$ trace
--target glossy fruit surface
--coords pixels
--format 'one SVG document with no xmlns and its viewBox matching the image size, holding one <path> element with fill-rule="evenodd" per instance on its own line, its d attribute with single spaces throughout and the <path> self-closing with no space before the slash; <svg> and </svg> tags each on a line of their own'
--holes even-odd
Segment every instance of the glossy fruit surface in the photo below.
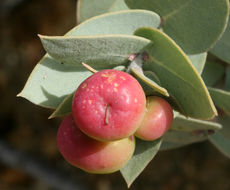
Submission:
<svg viewBox="0 0 230 190">
<path fill-rule="evenodd" d="M 144 92 L 142 88 L 136 79 L 130 75 L 124 72 L 115 70 L 104 70 L 94 74 L 82 83 L 77 90 L 74 96 L 72 106 L 72 111 L 74 119 L 78 127 L 87 135 L 98 140 L 104 141 L 108 141 L 120 139 L 128 137 L 134 133 L 138 127 L 144 115 L 146 104 L 146 100 Z"/>
<path fill-rule="evenodd" d="M 144 118 L 140 126 L 136 132 L 135 135 L 140 138 L 144 140 L 154 140 L 162 136 L 169 129 L 171 124 L 173 120 L 173 111 L 170 105 L 167 101 L 162 98 L 155 96 L 149 96 L 148 98 L 147 96 L 146 109 L 147 107 Z"/>
<path fill-rule="evenodd" d="M 75 124 L 73 120 L 72 115 L 65 117 L 58 130 L 57 137 L 57 143 L 59 150 L 65 159 L 71 164 L 85 171 L 92 173 L 110 173 L 114 172 L 118 170 L 132 157 L 135 147 L 135 142 L 133 136 L 121 140 L 108 142 L 104 142 L 98 141 L 89 137 L 80 131 Z"/>
</svg>

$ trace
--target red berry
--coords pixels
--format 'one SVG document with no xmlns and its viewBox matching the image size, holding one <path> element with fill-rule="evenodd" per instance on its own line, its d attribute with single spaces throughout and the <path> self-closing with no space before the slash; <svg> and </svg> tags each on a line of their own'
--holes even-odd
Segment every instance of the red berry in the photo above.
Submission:
<svg viewBox="0 0 230 190">
<path fill-rule="evenodd" d="M 92 173 L 109 173 L 114 172 L 122 168 L 126 162 L 130 159 L 134 151 L 135 147 L 135 142 L 133 136 L 121 140 L 108 142 L 104 142 L 98 141 L 89 137 L 80 131 L 75 124 L 73 120 L 72 115 L 65 118 L 62 122 L 59 128 L 57 136 L 57 144 L 60 151 L 64 158 L 71 164 L 85 171 Z"/>
<path fill-rule="evenodd" d="M 149 96 L 151 97 L 147 97 L 146 108 L 146 110 L 144 118 L 140 126 L 136 132 L 135 135 L 140 138 L 144 140 L 154 140 L 162 136 L 169 129 L 171 124 L 173 120 L 173 111 L 169 103 L 162 98 L 154 96 Z"/>
<path fill-rule="evenodd" d="M 83 132 L 89 136 L 98 140 L 107 141 L 121 139 L 129 136 L 133 134 L 139 126 L 145 112 L 146 100 L 144 92 L 142 88 L 136 79 L 130 75 L 124 72 L 115 70 L 104 70 L 94 74 L 83 82 L 79 87 L 74 95 L 72 107 L 72 113 L 76 124 Z"/>
</svg>

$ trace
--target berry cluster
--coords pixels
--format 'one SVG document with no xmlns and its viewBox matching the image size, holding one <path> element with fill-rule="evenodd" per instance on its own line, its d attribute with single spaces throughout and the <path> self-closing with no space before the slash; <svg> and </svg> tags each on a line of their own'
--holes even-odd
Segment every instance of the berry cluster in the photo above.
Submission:
<svg viewBox="0 0 230 190">
<path fill-rule="evenodd" d="M 136 79 L 127 73 L 115 70 L 103 70 L 86 79 L 77 89 L 73 98 L 72 107 L 72 115 L 67 116 L 62 122 L 58 130 L 57 139 L 58 148 L 63 156 L 69 163 L 90 173 L 109 173 L 114 172 L 122 168 L 132 156 L 135 149 L 135 142 L 134 135 L 144 140 L 154 140 L 162 136 L 169 128 L 173 119 L 173 114 L 171 106 L 163 99 L 159 97 L 146 97 L 142 88 Z"/>
</svg>

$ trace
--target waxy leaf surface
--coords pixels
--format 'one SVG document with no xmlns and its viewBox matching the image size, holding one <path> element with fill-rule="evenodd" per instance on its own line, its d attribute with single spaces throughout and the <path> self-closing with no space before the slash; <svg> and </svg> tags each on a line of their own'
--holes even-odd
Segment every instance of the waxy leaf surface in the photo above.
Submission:
<svg viewBox="0 0 230 190">
<path fill-rule="evenodd" d="M 215 107 L 213 103 L 206 87 L 202 79 L 189 59 L 186 55 L 174 41 L 170 39 L 167 35 L 160 31 L 156 29 L 152 28 L 140 28 L 134 34 L 149 39 L 154 42 L 148 46 L 145 50 L 148 54 L 149 58 L 143 65 L 143 69 L 153 71 L 158 77 L 162 86 L 168 91 L 169 95 L 173 98 L 183 114 L 190 117 L 201 119 L 209 119 L 213 117 L 217 114 Z"/>
</svg>

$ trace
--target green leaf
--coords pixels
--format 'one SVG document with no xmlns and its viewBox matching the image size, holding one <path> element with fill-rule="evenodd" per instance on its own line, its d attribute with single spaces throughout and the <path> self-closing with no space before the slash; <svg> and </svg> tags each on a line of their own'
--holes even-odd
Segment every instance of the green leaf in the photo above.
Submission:
<svg viewBox="0 0 230 190">
<path fill-rule="evenodd" d="M 27 99 L 33 103 L 44 107 L 51 108 L 55 108 L 63 101 L 66 96 L 75 91 L 82 81 L 90 76 L 91 72 L 87 71 L 82 65 L 82 68 L 79 72 L 79 69 L 75 67 L 68 65 L 61 64 L 61 63 L 56 61 L 52 58 L 50 56 L 46 55 L 36 66 L 30 76 L 22 92 L 18 95 Z"/>
<path fill-rule="evenodd" d="M 125 166 L 121 169 L 121 173 L 125 180 L 128 186 L 129 187 L 138 176 L 144 169 L 148 164 L 154 157 L 159 150 L 161 143 L 161 139 L 160 139 L 153 141 L 143 141 L 139 139 L 136 139 L 136 146 L 135 151 L 133 156 Z"/>
<path fill-rule="evenodd" d="M 230 114 L 230 92 L 225 91 L 220 89 L 212 88 L 208 88 L 211 96 L 213 100 L 215 105 L 220 108 L 224 110 L 227 114 Z"/>
<path fill-rule="evenodd" d="M 223 135 L 224 136 L 228 139 L 230 140 L 230 124 L 229 126 L 230 122 L 230 116 L 224 116 L 222 117 L 218 117 L 218 121 L 221 125 L 222 124 L 223 127 L 221 131 L 220 129 L 220 131 Z"/>
<path fill-rule="evenodd" d="M 77 5 L 77 23 L 80 23 L 94 16 L 95 16 L 108 12 L 118 11 L 121 10 L 125 10 L 129 9 L 125 3 L 124 0 L 78 0 Z"/>
<path fill-rule="evenodd" d="M 230 18 L 228 21 L 227 27 L 223 35 L 219 41 L 217 42 L 213 48 L 212 50 L 211 48 L 211 53 L 218 57 L 220 59 L 226 62 L 226 63 L 230 63 L 230 52 L 229 54 L 230 50 Z"/>
<path fill-rule="evenodd" d="M 180 148 L 189 144 L 191 143 L 179 143 L 171 142 L 163 141 L 161 147 L 160 146 L 160 151 L 169 150 L 173 149 Z"/>
<path fill-rule="evenodd" d="M 223 125 L 223 129 L 219 131 L 208 139 L 215 145 L 217 149 L 225 155 L 230 158 L 230 128 L 229 124 L 230 122 L 230 118 L 229 116 L 226 116 L 222 117 L 218 117 L 218 121 Z"/>
<path fill-rule="evenodd" d="M 43 45 L 48 54 L 52 56 L 55 59 L 65 64 L 72 65 L 77 67 L 81 66 L 81 63 L 84 62 L 96 69 L 112 68 L 118 65 L 125 64 L 128 60 L 128 56 L 133 53 L 137 53 L 141 51 L 146 46 L 151 42 L 144 38 L 134 36 L 130 35 L 119 35 L 110 35 L 88 36 L 75 36 L 67 37 L 69 36 L 54 37 L 40 36 Z"/>
<path fill-rule="evenodd" d="M 82 69 L 71 66 L 66 65 L 52 58 L 46 54 L 36 66 L 31 74 L 22 91 L 17 95 L 27 99 L 33 103 L 45 107 L 52 108 L 56 108 L 63 100 L 66 96 L 75 91 L 79 84 L 89 76 L 92 74 L 84 69 L 86 68 L 80 67 Z M 147 26 L 158 27 L 160 21 L 160 17 L 156 14 L 150 11 L 140 10 L 131 10 L 129 11 L 124 11 L 102 15 L 91 19 L 86 21 L 74 28 L 65 35 L 68 36 L 77 36 L 94 35 L 117 34 L 132 34 L 138 28 L 142 26 Z"/>
<path fill-rule="evenodd" d="M 202 77 L 204 81 L 207 86 L 214 86 L 223 76 L 225 71 L 224 66 L 216 62 L 207 62 L 205 65 L 202 75 Z"/>
<path fill-rule="evenodd" d="M 182 113 L 190 117 L 201 119 L 208 119 L 213 117 L 217 114 L 215 107 L 213 103 L 206 87 L 202 79 L 188 58 L 185 54 L 175 42 L 162 32 L 156 29 L 150 28 L 140 28 L 134 34 L 149 39 L 154 42 L 148 46 L 145 50 L 149 55 L 149 59 L 143 65 L 143 69 L 153 71 L 159 77 L 162 87 L 164 87 L 181 110 Z"/>
<path fill-rule="evenodd" d="M 169 95 L 166 89 L 162 87 L 152 80 L 143 74 L 132 68 L 131 69 L 131 73 L 143 83 L 147 86 L 151 88 L 155 91 L 163 95 L 168 97 Z"/>
<path fill-rule="evenodd" d="M 72 113 L 72 101 L 74 94 L 75 93 L 72 93 L 67 96 L 65 98 L 58 106 L 54 112 L 50 115 L 49 119 L 57 117 L 65 116 L 71 113 Z"/>
<path fill-rule="evenodd" d="M 229 12 L 229 0 L 172 0 L 174 1 L 166 0 L 125 0 L 126 4 L 133 9 L 144 9 L 153 11 L 157 13 L 161 16 L 162 20 L 162 25 L 163 31 L 169 35 L 181 47 L 186 53 L 191 54 L 195 54 L 204 52 L 211 48 L 217 41 L 220 37 L 224 30 L 226 26 L 227 21 Z"/>
<path fill-rule="evenodd" d="M 185 116 L 181 115 L 177 115 L 174 119 L 172 125 L 171 124 L 171 129 L 178 131 L 192 132 L 200 130 L 218 130 L 222 129 L 222 126 L 219 124 L 215 122 L 208 121 L 195 119 L 191 118 L 186 118 Z"/>
<path fill-rule="evenodd" d="M 210 142 L 221 152 L 226 156 L 230 158 L 230 139 L 226 138 L 221 132 L 215 132 L 217 133 L 209 137 Z"/>
<path fill-rule="evenodd" d="M 226 69 L 226 73 L 225 86 L 225 90 L 230 91 L 230 67 L 229 65 Z"/>
<path fill-rule="evenodd" d="M 123 10 L 125 11 L 120 11 L 111 13 L 107 13 L 102 15 L 91 18 L 87 20 L 71 30 L 71 31 L 66 34 L 69 36 L 80 36 L 95 35 L 116 34 L 128 34 L 132 35 L 135 30 L 140 27 L 146 26 L 150 26 L 155 28 L 159 26 L 160 24 L 160 16 L 155 13 L 150 11 L 144 10 Z"/>
<path fill-rule="evenodd" d="M 207 54 L 206 52 L 204 53 L 192 55 L 188 55 L 188 57 L 193 65 L 196 69 L 199 74 L 201 75 L 202 72 L 204 68 L 206 61 Z"/>
<path fill-rule="evenodd" d="M 197 142 L 199 142 L 203 141 L 207 139 L 209 134 L 208 133 L 208 132 L 204 130 L 205 131 L 199 131 L 187 132 L 183 131 L 169 130 L 163 137 L 163 141 L 169 142 L 172 143 L 189 144 Z"/>
</svg>

